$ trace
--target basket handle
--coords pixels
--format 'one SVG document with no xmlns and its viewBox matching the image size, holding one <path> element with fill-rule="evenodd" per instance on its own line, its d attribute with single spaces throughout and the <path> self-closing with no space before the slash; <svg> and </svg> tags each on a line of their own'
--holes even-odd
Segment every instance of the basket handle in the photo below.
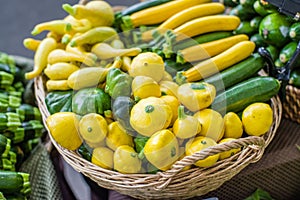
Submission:
<svg viewBox="0 0 300 200">
<path fill-rule="evenodd" d="M 172 166 L 172 168 L 164 172 L 159 172 L 161 177 L 158 182 L 160 184 L 157 184 L 156 188 L 157 190 L 161 190 L 167 187 L 172 180 L 175 175 L 182 171 L 185 167 L 193 164 L 199 160 L 205 159 L 209 156 L 213 155 L 233 149 L 245 147 L 250 148 L 258 152 L 262 152 L 264 145 L 265 147 L 265 141 L 263 137 L 253 136 L 248 136 L 250 137 L 241 138 L 235 141 L 231 141 L 224 143 L 219 144 L 215 146 L 209 147 L 200 151 L 196 152 L 190 156 L 186 156 L 182 159 L 175 162 Z M 255 163 L 257 159 L 253 160 L 251 161 Z"/>
</svg>

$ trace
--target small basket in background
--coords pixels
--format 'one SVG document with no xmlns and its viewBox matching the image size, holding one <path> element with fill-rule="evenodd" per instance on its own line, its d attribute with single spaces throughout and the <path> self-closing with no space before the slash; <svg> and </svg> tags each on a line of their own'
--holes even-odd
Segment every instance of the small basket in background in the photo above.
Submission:
<svg viewBox="0 0 300 200">
<path fill-rule="evenodd" d="M 284 117 L 300 124 L 300 89 L 291 85 L 287 85 L 286 90 L 286 99 L 287 100 L 283 101 L 283 115 Z"/>
</svg>

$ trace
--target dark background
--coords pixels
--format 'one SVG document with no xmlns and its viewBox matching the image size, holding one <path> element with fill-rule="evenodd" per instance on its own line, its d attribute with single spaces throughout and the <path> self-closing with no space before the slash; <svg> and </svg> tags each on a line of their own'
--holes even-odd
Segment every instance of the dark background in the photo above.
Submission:
<svg viewBox="0 0 300 200">
<path fill-rule="evenodd" d="M 76 0 L 24 0 L 26 1 L 18 0 L 7 0 L 1 2 L 0 9 L 1 16 L 0 19 L 0 51 L 5 52 L 9 54 L 22 56 L 26 57 L 33 58 L 34 52 L 27 49 L 23 46 L 23 40 L 28 37 L 33 37 L 30 33 L 35 25 L 42 22 L 49 21 L 55 19 L 61 19 L 68 14 L 61 8 L 64 3 L 68 3 L 72 5 L 79 2 Z M 106 0 L 113 6 L 119 5 L 126 6 L 136 3 L 140 0 Z M 43 33 L 33 38 L 41 39 L 46 35 Z"/>
</svg>

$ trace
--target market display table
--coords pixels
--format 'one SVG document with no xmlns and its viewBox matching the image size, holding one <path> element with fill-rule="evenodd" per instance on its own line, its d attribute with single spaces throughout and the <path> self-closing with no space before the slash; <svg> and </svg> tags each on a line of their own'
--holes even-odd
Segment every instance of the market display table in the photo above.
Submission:
<svg viewBox="0 0 300 200">
<path fill-rule="evenodd" d="M 206 198 L 216 197 L 220 200 L 237 200 L 244 199 L 252 194 L 258 187 L 266 191 L 276 200 L 288 200 L 299 199 L 300 191 L 300 151 L 297 147 L 300 143 L 300 125 L 289 120 L 283 118 L 276 134 L 274 138 L 267 148 L 261 160 L 248 166 L 237 175 L 230 180 L 226 182 L 218 189 L 200 197 L 195 197 L 190 200 L 208 199 Z M 126 200 L 133 200 L 133 198 L 120 194 L 114 191 L 108 191 L 97 186 L 98 185 L 87 178 L 85 178 L 88 184 L 95 199 Z M 64 199 L 69 199 L 70 195 L 74 198 L 71 190 L 67 190 L 66 183 L 61 174 L 58 175 L 62 181 L 63 192 L 65 190 Z M 55 154 L 55 156 L 61 156 L 59 154 Z M 56 161 L 60 160 L 55 157 Z"/>
</svg>

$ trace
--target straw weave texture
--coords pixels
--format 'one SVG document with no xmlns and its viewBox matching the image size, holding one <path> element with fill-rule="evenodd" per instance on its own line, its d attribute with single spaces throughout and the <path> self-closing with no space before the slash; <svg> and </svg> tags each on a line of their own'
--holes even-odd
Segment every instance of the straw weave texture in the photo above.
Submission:
<svg viewBox="0 0 300 200">
<path fill-rule="evenodd" d="M 283 116 L 286 118 L 298 123 L 300 123 L 300 89 L 295 87 L 291 85 L 287 85 L 286 90 L 286 99 L 287 100 L 283 101 L 283 111 L 284 109 Z"/>
</svg>

